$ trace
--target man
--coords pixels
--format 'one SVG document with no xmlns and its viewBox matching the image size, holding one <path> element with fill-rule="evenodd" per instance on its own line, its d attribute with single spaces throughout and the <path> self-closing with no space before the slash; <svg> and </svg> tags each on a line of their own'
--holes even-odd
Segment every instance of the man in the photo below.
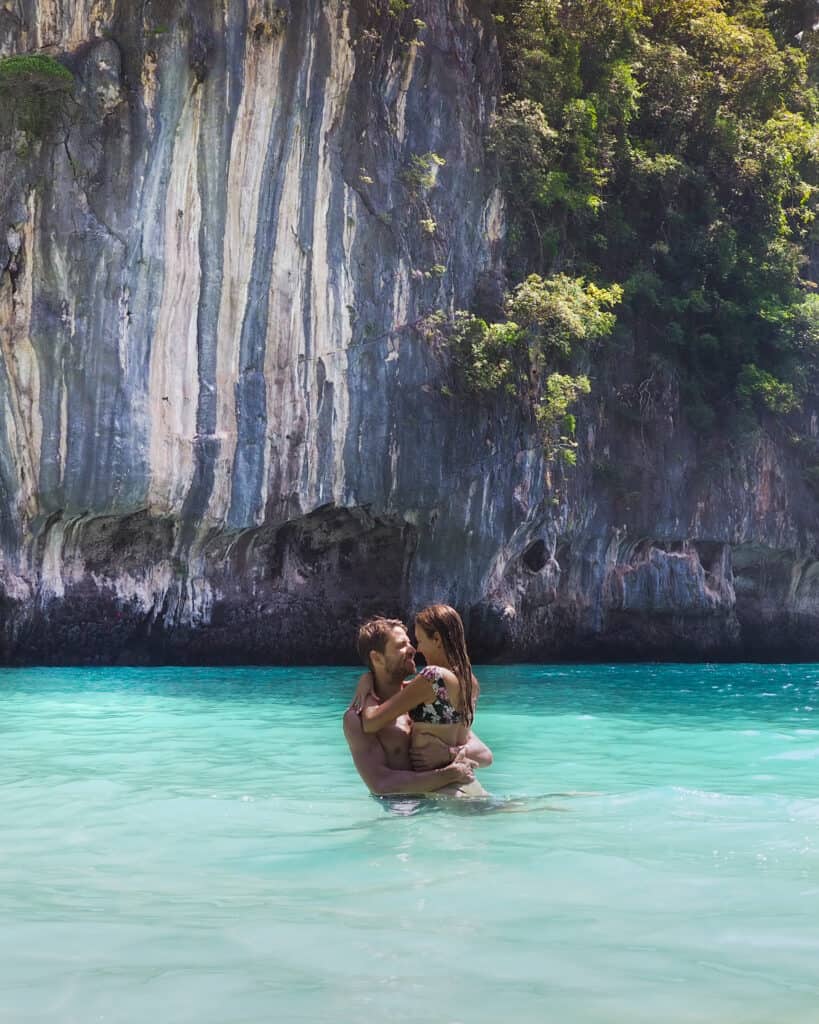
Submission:
<svg viewBox="0 0 819 1024">
<path fill-rule="evenodd" d="M 492 752 L 471 732 L 463 748 L 451 748 L 453 762 L 442 768 L 428 768 L 422 751 L 415 752 L 410 761 L 410 736 L 412 723 L 408 715 L 403 715 L 374 734 L 365 734 L 359 714 L 351 707 L 346 711 L 343 722 L 344 731 L 357 771 L 372 793 L 379 795 L 396 794 L 427 794 L 448 787 L 462 787 L 474 781 L 473 767 L 492 764 Z M 415 652 L 403 623 L 398 620 L 377 617 L 366 622 L 359 630 L 357 648 L 363 662 L 369 666 L 374 678 L 375 697 L 383 701 L 398 692 L 405 677 L 415 672 Z"/>
</svg>

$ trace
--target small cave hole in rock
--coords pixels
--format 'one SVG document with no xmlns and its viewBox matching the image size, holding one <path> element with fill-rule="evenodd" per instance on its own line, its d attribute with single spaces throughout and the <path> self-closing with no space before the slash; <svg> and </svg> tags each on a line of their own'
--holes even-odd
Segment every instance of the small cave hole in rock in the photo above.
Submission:
<svg viewBox="0 0 819 1024">
<path fill-rule="evenodd" d="M 540 539 L 531 544 L 524 552 L 522 558 L 525 567 L 532 573 L 538 573 L 544 568 L 548 560 L 546 546 L 544 541 Z"/>
</svg>

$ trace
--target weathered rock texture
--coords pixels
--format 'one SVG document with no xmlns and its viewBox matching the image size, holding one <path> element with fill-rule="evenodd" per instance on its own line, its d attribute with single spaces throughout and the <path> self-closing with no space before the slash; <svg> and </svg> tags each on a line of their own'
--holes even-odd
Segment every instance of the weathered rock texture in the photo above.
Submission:
<svg viewBox="0 0 819 1024">
<path fill-rule="evenodd" d="M 0 661 L 323 661 L 348 659 L 355 621 L 374 610 L 402 614 L 432 600 L 449 600 L 469 615 L 475 653 L 500 656 L 819 656 L 819 573 L 814 498 L 780 444 L 762 435 L 732 461 L 705 467 L 676 420 L 673 382 L 645 376 L 632 401 L 626 380 L 599 379 L 598 395 L 619 394 L 634 415 L 619 419 L 610 400 L 590 402 L 581 417 L 580 467 L 571 477 L 550 479 L 529 420 L 520 407 L 482 406 L 447 396 L 445 359 L 414 328 L 430 311 L 496 302 L 502 282 L 503 205 L 483 143 L 501 79 L 491 21 L 478 1 L 419 0 L 399 19 L 366 0 L 153 0 L 22 0 L 0 7 L 0 53 L 47 52 L 67 64 L 77 79 L 77 106 L 68 130 L 31 146 L 6 145 L 0 164 Z"/>
</svg>

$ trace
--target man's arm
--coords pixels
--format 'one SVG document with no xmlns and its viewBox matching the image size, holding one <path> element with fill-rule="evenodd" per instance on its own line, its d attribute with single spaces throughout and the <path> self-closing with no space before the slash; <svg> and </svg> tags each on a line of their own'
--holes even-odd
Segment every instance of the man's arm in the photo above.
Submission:
<svg viewBox="0 0 819 1024">
<path fill-rule="evenodd" d="M 392 770 L 387 764 L 385 753 L 377 738 L 364 732 L 360 718 L 354 711 L 348 709 L 343 718 L 344 731 L 357 771 L 371 792 L 377 795 L 400 794 L 422 794 L 436 791 L 448 785 L 473 782 L 474 776 L 469 766 L 459 761 L 442 768 L 424 772 Z"/>
</svg>

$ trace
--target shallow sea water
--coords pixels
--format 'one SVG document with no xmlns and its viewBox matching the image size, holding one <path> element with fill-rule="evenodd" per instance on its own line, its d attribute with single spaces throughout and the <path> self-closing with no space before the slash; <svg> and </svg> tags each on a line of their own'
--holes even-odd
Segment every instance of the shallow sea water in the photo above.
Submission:
<svg viewBox="0 0 819 1024">
<path fill-rule="evenodd" d="M 355 669 L 13 670 L 0 673 L 0 1022 L 135 1024 L 392 1021 L 443 1024 L 650 1022 L 654 1024 L 816 1024 L 819 1008 L 819 666 L 648 666 L 525 666 L 481 668 L 482 693 L 475 730 L 494 749 L 495 763 L 480 779 L 501 801 L 488 812 L 448 804 L 391 806 L 369 797 L 352 767 L 339 722 L 358 675 Z"/>
</svg>

